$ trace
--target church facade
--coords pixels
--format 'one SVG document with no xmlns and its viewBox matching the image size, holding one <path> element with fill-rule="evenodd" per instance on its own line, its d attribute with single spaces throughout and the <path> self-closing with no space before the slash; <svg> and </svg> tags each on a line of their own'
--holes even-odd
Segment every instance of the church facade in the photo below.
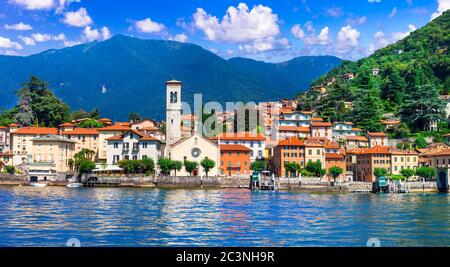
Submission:
<svg viewBox="0 0 450 267">
<path fill-rule="evenodd" d="M 180 81 L 172 80 L 166 82 L 166 139 L 165 156 L 173 160 L 184 161 L 194 161 L 198 163 L 198 168 L 191 174 L 194 175 L 205 176 L 206 174 L 200 164 L 203 159 L 208 158 L 215 162 L 215 167 L 209 171 L 208 176 L 215 176 L 219 175 L 220 153 L 219 145 L 218 145 L 197 132 L 196 128 L 191 136 L 181 137 L 181 119 L 182 113 L 181 90 L 182 84 Z M 185 171 L 184 166 L 181 171 L 177 171 L 177 176 L 189 176 L 190 174 Z"/>
</svg>

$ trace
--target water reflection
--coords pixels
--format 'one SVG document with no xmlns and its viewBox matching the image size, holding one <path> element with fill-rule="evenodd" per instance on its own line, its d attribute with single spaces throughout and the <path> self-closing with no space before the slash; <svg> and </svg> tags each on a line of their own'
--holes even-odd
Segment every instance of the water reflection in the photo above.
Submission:
<svg viewBox="0 0 450 267">
<path fill-rule="evenodd" d="M 374 237 L 380 239 L 383 246 L 448 246 L 450 235 L 449 195 L 434 194 L 382 195 L 360 194 L 304 194 L 289 192 L 253 192 L 241 189 L 217 190 L 116 189 L 112 188 L 74 189 L 49 187 L 43 188 L 19 187 L 0 187 L 0 223 L 2 227 L 0 234 L 0 246 L 64 246 L 68 238 L 79 238 L 83 246 L 289 246 L 365 246 L 367 239 Z"/>
</svg>

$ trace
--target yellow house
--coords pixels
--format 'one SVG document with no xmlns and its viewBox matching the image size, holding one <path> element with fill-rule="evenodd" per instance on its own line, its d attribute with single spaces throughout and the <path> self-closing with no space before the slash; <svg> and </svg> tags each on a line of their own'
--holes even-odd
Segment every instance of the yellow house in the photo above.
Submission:
<svg viewBox="0 0 450 267">
<path fill-rule="evenodd" d="M 76 142 L 75 150 L 75 154 L 83 149 L 88 149 L 94 151 L 97 159 L 99 147 L 99 133 L 97 129 L 87 128 L 75 128 L 71 131 L 67 131 L 60 133 L 68 139 Z"/>
<path fill-rule="evenodd" d="M 46 180 L 56 180 L 57 173 L 65 173 L 70 171 L 69 160 L 73 158 L 76 142 L 59 135 L 51 135 L 51 134 L 34 138 L 31 140 L 33 144 L 31 161 L 28 162 L 28 174 L 31 181 Z"/>
<path fill-rule="evenodd" d="M 419 164 L 418 158 L 419 156 L 417 152 L 410 150 L 409 150 L 392 149 L 391 159 L 392 169 L 391 167 L 392 173 L 393 174 L 402 174 L 400 173 L 402 169 L 417 169 Z"/>
</svg>

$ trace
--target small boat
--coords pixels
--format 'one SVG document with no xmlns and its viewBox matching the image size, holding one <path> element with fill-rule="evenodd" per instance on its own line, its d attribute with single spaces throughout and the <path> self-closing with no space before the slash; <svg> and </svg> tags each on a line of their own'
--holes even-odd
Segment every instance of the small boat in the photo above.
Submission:
<svg viewBox="0 0 450 267">
<path fill-rule="evenodd" d="M 38 187 L 45 187 L 49 184 L 43 183 L 32 183 L 31 186 Z"/>
<path fill-rule="evenodd" d="M 81 183 L 70 183 L 66 185 L 68 188 L 79 188 L 83 186 L 83 184 Z"/>
</svg>

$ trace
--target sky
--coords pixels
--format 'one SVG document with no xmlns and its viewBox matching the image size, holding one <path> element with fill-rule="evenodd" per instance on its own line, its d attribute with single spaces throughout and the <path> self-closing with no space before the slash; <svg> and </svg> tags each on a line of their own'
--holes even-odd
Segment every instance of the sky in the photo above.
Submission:
<svg viewBox="0 0 450 267">
<path fill-rule="evenodd" d="M 224 58 L 245 57 L 271 62 L 282 62 L 298 56 L 313 55 L 333 55 L 346 59 L 355 60 L 369 55 L 376 50 L 405 37 L 411 32 L 425 25 L 450 7 L 450 0 L 273 0 L 243 0 L 239 1 L 203 0 L 108 0 L 0 0 L 0 54 L 7 55 L 26 56 L 50 49 L 58 49 L 94 41 L 104 41 L 119 33 L 146 39 L 163 39 L 197 44 Z"/>
</svg>

